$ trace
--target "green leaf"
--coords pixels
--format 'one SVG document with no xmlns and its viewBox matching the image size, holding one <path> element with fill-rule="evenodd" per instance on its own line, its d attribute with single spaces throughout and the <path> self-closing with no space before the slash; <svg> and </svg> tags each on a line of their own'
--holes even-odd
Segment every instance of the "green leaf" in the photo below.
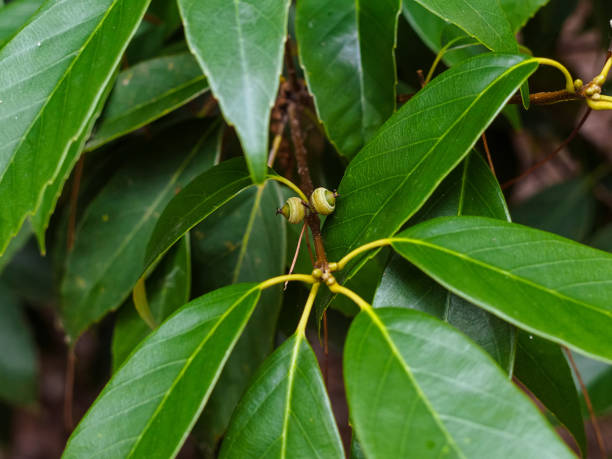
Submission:
<svg viewBox="0 0 612 459">
<path fill-rule="evenodd" d="M 255 307 L 260 291 L 256 284 L 238 284 L 214 291 L 189 303 L 180 309 L 140 344 L 109 382 L 72 434 L 63 455 L 65 459 L 88 457 L 92 452 L 109 457 L 135 458 L 150 457 L 168 458 L 176 455 L 209 397 L 223 366 Z"/>
<path fill-rule="evenodd" d="M 549 187 L 512 209 L 512 215 L 515 222 L 547 231 L 569 238 L 580 241 L 591 231 L 594 224 L 596 205 L 589 182 L 583 178 L 577 178 Z"/>
<path fill-rule="evenodd" d="M 521 331 L 518 335 L 517 351 L 515 367 L 515 375 L 543 404 L 569 431 L 575 439 L 586 458 L 586 438 L 578 395 L 568 363 L 561 349 L 558 345 Z"/>
<path fill-rule="evenodd" d="M 469 35 L 474 37 L 493 51 L 514 53 L 518 51 L 518 46 L 513 31 L 503 10 L 497 1 L 483 0 L 411 0 L 416 2 L 441 18 L 456 25 Z"/>
<path fill-rule="evenodd" d="M 208 78 L 212 90 L 227 121 L 235 127 L 241 142 L 253 181 L 260 184 L 265 179 L 268 150 L 268 137 L 270 113 L 277 94 L 283 59 L 283 46 L 287 33 L 289 0 L 229 0 L 177 0 L 185 28 L 185 33 L 189 46 Z"/>
<path fill-rule="evenodd" d="M 235 282 L 259 282 L 284 273 L 287 230 L 286 220 L 275 213 L 282 201 L 278 184 L 270 181 L 264 184 L 249 187 L 193 229 L 194 287 L 209 290 Z M 227 428 L 231 417 L 253 374 L 273 349 L 275 334 L 281 303 L 282 287 L 278 286 L 263 291 L 258 305 L 227 363 L 207 406 L 200 417 L 195 432 L 200 447 L 208 449 L 212 455 L 218 450 L 217 445 Z"/>
<path fill-rule="evenodd" d="M 527 397 L 507 379 L 507 375 L 475 344 L 451 327 L 419 311 L 397 308 L 384 308 L 360 313 L 351 325 L 344 348 L 344 374 L 351 419 L 360 444 L 367 457 L 389 458 L 410 457 L 426 458 L 451 457 L 502 457 L 506 458 L 543 457 L 570 458 L 574 456 Z"/>
<path fill-rule="evenodd" d="M 220 453 L 220 458 L 280 457 L 303 458 L 321 457 L 328 458 L 344 458 L 342 444 L 315 355 L 303 334 L 297 333 L 285 341 L 266 361 L 257 373 L 240 403 L 232 420 Z"/>
<path fill-rule="evenodd" d="M 66 273 L 62 283 L 62 314 L 67 333 L 74 338 L 109 311 L 117 307 L 126 299 L 135 283 L 145 270 L 144 260 L 147 242 L 158 220 L 158 215 L 179 189 L 191 181 L 194 176 L 210 167 L 216 159 L 219 140 L 217 135 L 218 129 L 213 125 L 202 135 L 197 132 L 180 130 L 170 137 L 163 133 L 131 158 L 112 178 L 87 208 L 77 229 L 74 247 L 67 257 Z"/>
<path fill-rule="evenodd" d="M 457 28 L 440 17 L 426 9 L 414 0 L 404 0 L 403 5 L 403 15 L 424 43 L 436 54 L 452 39 L 464 34 L 465 39 L 469 38 L 462 30 L 457 34 Z M 548 0 L 501 0 L 501 6 L 511 27 L 512 31 L 516 34 L 522 27 Z M 449 66 L 454 65 L 470 57 L 485 51 L 482 47 L 471 46 L 467 47 L 463 46 L 452 46 L 444 55 L 443 60 Z"/>
<path fill-rule="evenodd" d="M 515 334 L 512 326 L 500 319 L 473 305 L 448 291 L 396 254 L 387 267 L 374 297 L 373 306 L 378 307 L 390 305 L 421 310 L 449 323 L 465 333 L 488 352 L 508 374 L 512 374 L 515 350 Z M 504 198 L 497 181 L 484 161 L 478 153 L 472 153 L 446 178 L 423 208 L 411 221 L 415 223 L 440 216 L 459 215 L 476 215 L 508 220 L 508 212 Z"/>
<path fill-rule="evenodd" d="M 436 78 L 400 109 L 379 131 L 349 165 L 339 187 L 336 209 L 323 226 L 329 260 L 335 260 L 365 243 L 394 234 L 421 207 L 447 174 L 465 157 L 485 129 L 524 80 L 537 68 L 537 64 L 519 56 L 486 54 L 474 58 L 452 68 Z"/>
<path fill-rule="evenodd" d="M 0 254 L 4 251 L 9 241 L 18 231 L 26 217 L 34 213 L 39 206 L 46 187 L 55 180 L 72 145 L 80 139 L 103 94 L 126 47 L 148 5 L 148 0 L 88 0 L 84 2 L 46 2 L 12 40 L 0 49 L 0 156 L 0 201 L 7 204 L 0 207 Z"/>
<path fill-rule="evenodd" d="M 397 28 L 397 20 L 401 4 L 400 0 L 380 0 L 375 2 L 358 0 L 336 0 L 332 9 L 326 0 L 300 0 L 296 7 L 296 37 L 299 44 L 300 59 L 310 91 L 313 95 L 318 113 L 332 142 L 341 154 L 351 157 L 374 135 L 376 131 L 391 115 L 395 108 L 395 96 L 396 74 L 394 52 Z"/>
<path fill-rule="evenodd" d="M 366 457 L 354 433 L 351 440 L 351 444 L 350 459 L 366 459 Z"/>
<path fill-rule="evenodd" d="M 14 256 L 21 250 L 28 241 L 31 235 L 32 231 L 30 226 L 26 222 L 22 227 L 20 231 L 15 238 L 11 240 L 5 251 L 0 257 L 0 275 L 6 267 L 11 261 Z"/>
<path fill-rule="evenodd" d="M 4 6 L 0 3 L 1 10 L 0 11 L 0 47 L 3 46 L 36 11 L 40 7 L 44 0 L 13 0 L 12 2 Z"/>
<path fill-rule="evenodd" d="M 23 315 L 17 299 L 4 283 L 0 283 L 0 345 L 3 350 L 0 354 L 0 399 L 9 403 L 22 404 L 34 401 L 36 397 L 36 385 L 37 367 L 35 345 L 30 329 Z"/>
<path fill-rule="evenodd" d="M 393 247 L 403 256 L 444 286 L 473 303 L 532 333 L 604 361 L 612 362 L 612 348 L 608 345 L 612 340 L 612 306 L 609 300 L 612 296 L 612 256 L 555 235 L 519 225 L 481 217 L 452 217 L 431 220 L 404 231 L 394 238 Z"/>
<path fill-rule="evenodd" d="M 156 324 L 162 323 L 169 315 L 189 301 L 191 282 L 191 261 L 189 235 L 188 233 L 177 245 L 170 250 L 146 282 L 150 310 Z M 115 323 L 112 345 L 112 353 L 113 373 L 119 368 L 139 342 L 151 333 L 151 330 L 145 321 L 138 314 L 131 299 L 118 313 Z"/>
<path fill-rule="evenodd" d="M 119 74 L 111 97 L 105 109 L 103 120 L 92 138 L 87 145 L 87 150 L 91 151 L 118 137 L 122 136 L 139 128 L 161 117 L 196 97 L 208 89 L 207 81 L 195 59 L 189 54 L 179 54 L 149 60 L 141 63 Z"/>
<path fill-rule="evenodd" d="M 36 212 L 31 218 L 32 227 L 37 238 L 41 253 L 46 254 L 46 245 L 45 234 L 57 202 L 61 195 L 65 183 L 68 179 L 74 166 L 80 157 L 84 149 L 85 143 L 90 136 L 94 126 L 101 113 L 110 92 L 113 86 L 114 74 L 113 78 L 108 82 L 96 107 L 85 128 L 79 138 L 72 142 L 60 169 L 55 178 L 45 189 L 39 206 Z"/>
<path fill-rule="evenodd" d="M 234 197 L 251 183 L 246 163 L 242 158 L 235 158 L 223 162 L 206 171 L 197 177 L 182 190 L 167 204 L 158 220 L 147 247 L 145 261 L 145 267 L 149 267 L 189 230 Z"/>
<path fill-rule="evenodd" d="M 515 33 L 519 31 L 535 13 L 549 2 L 549 0 L 500 0 L 500 4 L 510 24 L 512 29 Z"/>
</svg>

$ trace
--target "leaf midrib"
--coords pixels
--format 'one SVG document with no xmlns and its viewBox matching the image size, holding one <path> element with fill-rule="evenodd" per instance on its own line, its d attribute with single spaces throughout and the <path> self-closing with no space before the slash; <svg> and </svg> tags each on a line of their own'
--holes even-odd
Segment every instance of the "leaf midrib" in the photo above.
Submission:
<svg viewBox="0 0 612 459">
<path fill-rule="evenodd" d="M 388 345 L 400 366 L 408 377 L 418 395 L 445 437 L 448 443 L 457 453 L 462 459 L 467 459 L 442 421 L 434 409 L 426 395 L 423 391 L 415 378 L 409 365 L 405 361 L 388 332 L 385 325 L 373 309 L 366 309 L 365 312 L 370 318 L 372 323 L 379 331 Z"/>
<path fill-rule="evenodd" d="M 425 162 L 440 143 L 448 134 L 466 115 L 481 98 L 488 93 L 490 89 L 506 76 L 522 67 L 533 63 L 533 60 L 526 60 L 509 68 L 493 80 L 476 96 L 472 102 L 438 139 L 434 144 L 406 175 L 406 176 L 389 196 L 376 211 L 369 221 L 352 241 L 348 248 L 352 248 L 372 223 L 386 206 L 405 185 L 407 181 L 411 178 L 414 172 L 421 164 Z M 469 152 L 469 148 L 462 156 L 458 158 L 457 163 Z M 391 234 L 395 233 L 401 226 L 401 223 L 398 227 L 394 228 Z M 412 214 L 407 216 L 406 219 L 415 213 L 413 210 Z M 427 195 L 422 201 L 423 202 L 427 199 Z"/>
<path fill-rule="evenodd" d="M 287 436 L 293 391 L 293 385 L 297 364 L 299 349 L 301 342 L 304 337 L 303 333 L 299 332 L 296 335 L 296 341 L 292 350 L 292 354 L 288 374 L 287 392 L 286 396 L 285 409 L 283 415 L 283 423 L 281 435 L 281 451 L 280 455 L 281 459 L 285 459 L 286 457 Z"/>
<path fill-rule="evenodd" d="M 612 311 L 608 311 L 604 309 L 599 309 L 595 306 L 585 302 L 565 295 L 558 291 L 537 283 L 513 273 L 468 256 L 468 255 L 418 239 L 397 237 L 389 238 L 392 243 L 396 242 L 428 247 L 428 248 L 442 252 L 494 272 L 499 275 L 513 279 L 517 282 L 522 283 L 536 289 L 557 297 L 562 300 L 571 302 L 602 315 L 612 317 Z"/>
<path fill-rule="evenodd" d="M 180 382 L 194 360 L 202 350 L 206 344 L 227 317 L 231 313 L 251 294 L 260 288 L 256 286 L 247 291 L 241 296 L 220 316 L 215 324 L 196 348 L 187 359 L 184 366 L 174 380 L 153 414 L 141 432 L 138 436 L 136 441 L 129 452 L 126 457 L 130 458 L 133 454 L 156 418 L 163 408 L 166 402 L 179 382 Z M 205 400 L 212 390 L 215 384 L 211 384 L 203 398 Z M 221 368 L 217 368 L 216 375 L 219 375 Z M 182 443 L 179 441 L 178 446 Z M 215 376 L 212 377 L 214 381 Z"/>
<path fill-rule="evenodd" d="M 65 80 L 71 73 L 73 68 L 79 60 L 83 53 L 102 27 L 110 14 L 114 9 L 122 0 L 113 0 L 111 5 L 102 16 L 101 19 L 83 44 L 76 53 L 72 61 L 64 73 L 42 105 L 11 153 L 11 159 L 6 166 L 4 170 L 0 175 L 0 183 L 2 183 L 4 176 L 14 162 L 17 156 L 15 153 L 19 151 L 21 147 L 36 123 L 45 111 L 48 105 Z M 84 119 L 79 128 L 75 137 L 79 137 L 89 118 L 89 116 Z M 103 85 L 102 89 L 98 91 L 96 99 L 106 86 Z M 95 110 L 95 103 L 92 108 Z M 58 171 L 61 164 L 58 164 Z M 42 195 L 42 190 L 40 194 Z"/>
</svg>

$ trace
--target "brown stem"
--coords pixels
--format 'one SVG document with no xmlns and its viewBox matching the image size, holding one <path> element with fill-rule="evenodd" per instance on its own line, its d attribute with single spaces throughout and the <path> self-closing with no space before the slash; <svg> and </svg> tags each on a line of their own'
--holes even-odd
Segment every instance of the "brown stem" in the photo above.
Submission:
<svg viewBox="0 0 612 459">
<path fill-rule="evenodd" d="M 571 352 L 567 347 L 563 346 L 563 349 L 567 356 L 573 371 L 579 383 L 591 421 L 601 455 L 602 459 L 606 458 L 605 448 L 602 435 L 592 405 L 588 392 Z"/>
<path fill-rule="evenodd" d="M 545 92 L 541 92 L 530 94 L 530 103 L 536 105 L 545 105 L 568 101 L 583 100 L 585 97 L 581 92 L 571 93 L 566 90 L 558 90 L 560 91 Z M 510 104 L 522 104 L 522 99 L 520 94 L 516 94 L 507 102 Z"/>
<path fill-rule="evenodd" d="M 575 138 L 583 125 L 586 121 L 592 110 L 589 108 L 577 125 L 566 139 L 551 153 L 541 160 L 536 163 L 520 175 L 504 183 L 501 187 L 504 190 L 529 175 L 534 171 L 552 159 Z"/>
<path fill-rule="evenodd" d="M 288 115 L 297 166 L 297 170 L 300 180 L 300 187 L 306 196 L 310 196 L 314 189 L 307 161 L 307 154 L 304 143 L 300 119 L 301 111 L 300 101 L 305 98 L 303 88 L 298 79 L 293 60 L 290 40 L 286 41 L 285 60 L 291 92 L 288 104 Z M 316 257 L 315 266 L 321 268 L 326 272 L 328 262 L 320 229 L 320 221 L 318 215 L 311 211 L 305 220 L 309 227 L 313 237 Z"/>
<path fill-rule="evenodd" d="M 74 244 L 78 198 L 84 165 L 84 155 L 82 155 L 76 165 L 71 190 L 69 206 L 69 213 L 67 233 L 67 246 L 68 252 L 72 250 Z"/>
<path fill-rule="evenodd" d="M 534 105 L 547 105 L 562 102 L 582 100 L 586 97 L 581 92 L 571 93 L 565 90 L 559 90 L 561 91 L 541 92 L 530 94 L 530 103 Z M 397 98 L 397 102 L 401 104 L 406 102 L 412 98 L 415 94 L 398 94 Z M 522 104 L 522 100 L 520 94 L 516 94 L 508 100 L 508 104 Z"/>
<path fill-rule="evenodd" d="M 492 160 L 492 158 L 488 144 L 487 139 L 485 132 L 483 132 L 482 137 L 483 144 L 487 159 L 490 169 L 494 176 L 496 176 L 496 174 L 494 166 Z"/>
</svg>

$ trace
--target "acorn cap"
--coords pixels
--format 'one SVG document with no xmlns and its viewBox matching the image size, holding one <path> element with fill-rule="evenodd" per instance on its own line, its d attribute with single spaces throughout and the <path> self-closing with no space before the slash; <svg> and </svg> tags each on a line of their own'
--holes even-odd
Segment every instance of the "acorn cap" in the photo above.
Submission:
<svg viewBox="0 0 612 459">
<path fill-rule="evenodd" d="M 282 214 L 290 223 L 295 224 L 300 222 L 304 219 L 305 215 L 305 209 L 300 198 L 296 197 L 290 197 L 282 207 L 276 212 Z"/>
<path fill-rule="evenodd" d="M 327 189 L 323 187 L 318 187 L 320 188 L 315 189 L 310 198 L 310 203 L 313 209 L 318 213 L 324 215 L 328 215 L 334 212 L 335 208 L 336 198 L 336 194 Z"/>
</svg>

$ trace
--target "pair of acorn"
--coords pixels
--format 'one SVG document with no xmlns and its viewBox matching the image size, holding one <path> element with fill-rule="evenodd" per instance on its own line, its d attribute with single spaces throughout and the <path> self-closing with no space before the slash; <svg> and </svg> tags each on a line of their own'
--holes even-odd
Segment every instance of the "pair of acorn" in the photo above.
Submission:
<svg viewBox="0 0 612 459">
<path fill-rule="evenodd" d="M 295 224 L 302 222 L 306 216 L 308 211 L 312 211 L 324 215 L 328 215 L 334 212 L 337 194 L 323 187 L 319 187 L 313 191 L 310 197 L 310 204 L 306 203 L 298 197 L 292 197 L 287 200 L 283 207 L 277 210 L 277 214 L 282 214 L 290 223 Z"/>
</svg>

